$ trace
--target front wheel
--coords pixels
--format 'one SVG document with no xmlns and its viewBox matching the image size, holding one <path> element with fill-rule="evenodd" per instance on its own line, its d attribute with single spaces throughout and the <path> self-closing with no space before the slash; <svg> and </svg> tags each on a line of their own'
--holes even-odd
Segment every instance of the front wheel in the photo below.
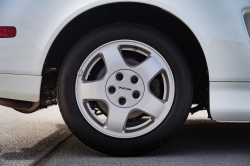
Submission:
<svg viewBox="0 0 250 166">
<path fill-rule="evenodd" d="M 96 150 L 112 155 L 125 156 L 137 155 L 154 149 L 162 145 L 173 136 L 184 123 L 190 110 L 192 98 L 192 84 L 189 69 L 182 55 L 176 46 L 167 38 L 160 33 L 145 26 L 132 24 L 113 24 L 93 31 L 79 40 L 69 53 L 63 64 L 59 77 L 58 84 L 58 99 L 61 112 L 66 123 L 70 129 L 82 142 Z"/>
</svg>

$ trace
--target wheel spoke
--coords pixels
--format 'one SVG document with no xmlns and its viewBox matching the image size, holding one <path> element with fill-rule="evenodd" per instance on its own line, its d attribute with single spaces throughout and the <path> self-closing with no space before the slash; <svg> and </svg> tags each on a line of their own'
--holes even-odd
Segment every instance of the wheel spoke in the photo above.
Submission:
<svg viewBox="0 0 250 166">
<path fill-rule="evenodd" d="M 93 99 L 94 100 L 103 100 L 105 99 L 106 101 L 105 88 L 105 82 L 101 80 L 97 80 L 99 81 L 95 81 L 80 83 L 80 90 L 78 94 L 78 96 L 82 99 L 89 100 Z"/>
<path fill-rule="evenodd" d="M 128 67 L 125 62 L 119 49 L 119 46 L 117 45 L 113 45 L 111 46 L 106 48 L 102 50 L 102 53 L 107 70 L 107 72 L 112 73 L 118 70 L 125 69 L 129 68 Z"/>
<path fill-rule="evenodd" d="M 162 113 L 164 109 L 167 105 L 167 103 L 157 98 L 147 90 L 146 90 L 144 94 L 144 96 L 140 102 L 136 107 L 140 110 L 152 116 L 157 119 Z"/>
<path fill-rule="evenodd" d="M 109 110 L 108 117 L 106 124 L 107 122 L 107 129 L 112 131 L 122 133 L 126 124 L 127 116 L 128 118 L 128 112 L 130 112 L 125 109 L 122 109 L 116 108 L 112 106 L 111 107 Z"/>
<path fill-rule="evenodd" d="M 147 85 L 149 82 L 150 81 L 163 69 L 162 64 L 158 61 L 156 57 L 152 56 L 145 61 L 133 69 L 136 71 L 136 72 L 140 74 L 140 75 L 143 79 L 145 84 Z"/>
</svg>

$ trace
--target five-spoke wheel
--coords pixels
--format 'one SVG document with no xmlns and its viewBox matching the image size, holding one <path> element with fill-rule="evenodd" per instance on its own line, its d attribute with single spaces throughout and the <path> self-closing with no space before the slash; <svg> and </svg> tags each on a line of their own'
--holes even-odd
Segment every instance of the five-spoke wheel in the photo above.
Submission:
<svg viewBox="0 0 250 166">
<path fill-rule="evenodd" d="M 113 155 L 126 156 L 136 155 L 150 151 L 162 145 L 172 137 L 184 123 L 188 115 L 192 101 L 192 84 L 190 72 L 186 62 L 178 48 L 167 38 L 160 33 L 152 29 L 142 25 L 124 23 L 122 24 L 114 24 L 100 28 L 82 37 L 70 51 L 62 66 L 59 76 L 58 85 L 58 99 L 61 112 L 66 123 L 74 134 L 85 144 L 99 151 Z"/>
<path fill-rule="evenodd" d="M 167 63 L 157 51 L 144 43 L 132 40 L 117 40 L 105 44 L 101 46 L 89 55 L 87 60 L 83 63 L 78 72 L 76 84 L 76 96 L 79 107 L 83 115 L 90 124 L 102 133 L 119 138 L 132 138 L 149 132 L 160 124 L 167 115 L 170 110 L 174 97 L 175 88 L 173 75 Z M 103 121 L 99 116 L 94 113 L 96 111 L 90 106 L 90 102 L 101 102 L 106 107 L 107 119 Z M 96 64 L 101 63 L 98 61 L 103 61 L 105 73 L 100 77 L 93 80 L 89 80 L 89 74 L 93 75 L 94 74 L 98 75 L 100 73 L 93 73 L 92 71 Z M 144 57 L 143 61 L 138 62 L 134 65 L 128 63 L 123 55 L 124 50 L 129 54 L 135 53 L 136 55 Z M 153 85 L 151 85 L 152 82 L 157 76 L 161 78 L 162 82 L 158 84 L 163 92 L 162 98 L 157 97 L 151 90 Z M 134 112 L 146 115 L 137 120 L 143 121 L 143 123 L 137 123 L 133 126 L 128 127 L 127 122 L 130 115 Z"/>
</svg>

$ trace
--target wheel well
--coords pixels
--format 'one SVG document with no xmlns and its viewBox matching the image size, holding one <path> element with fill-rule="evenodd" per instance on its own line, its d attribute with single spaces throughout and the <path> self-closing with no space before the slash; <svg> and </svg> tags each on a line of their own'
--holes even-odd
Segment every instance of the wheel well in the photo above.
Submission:
<svg viewBox="0 0 250 166">
<path fill-rule="evenodd" d="M 194 87 L 194 94 L 193 103 L 201 104 L 205 107 L 208 107 L 208 96 L 209 80 L 207 64 L 203 51 L 198 41 L 192 32 L 183 22 L 173 15 L 157 7 L 140 3 L 114 3 L 97 7 L 89 10 L 79 15 L 66 25 L 56 38 L 53 43 L 49 51 L 44 64 L 42 74 L 44 78 L 48 72 L 52 69 L 57 71 L 57 74 L 52 74 L 56 77 L 63 61 L 67 53 L 80 37 L 94 29 L 107 24 L 122 22 L 133 22 L 147 25 L 156 29 L 170 38 L 180 49 L 183 53 L 189 65 L 192 74 Z M 43 82 L 47 82 L 52 80 L 43 79 Z M 51 85 L 55 85 L 53 82 Z"/>
</svg>

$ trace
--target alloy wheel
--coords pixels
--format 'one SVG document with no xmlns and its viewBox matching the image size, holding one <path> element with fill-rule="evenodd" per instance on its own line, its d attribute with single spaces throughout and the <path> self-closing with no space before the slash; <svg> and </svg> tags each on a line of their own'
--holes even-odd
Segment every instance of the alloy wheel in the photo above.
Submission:
<svg viewBox="0 0 250 166">
<path fill-rule="evenodd" d="M 165 119 L 169 112 L 173 103 L 175 91 L 175 87 L 173 75 L 171 70 L 164 58 L 155 50 L 146 44 L 137 41 L 129 40 L 117 40 L 103 45 L 91 53 L 81 66 L 78 72 L 76 80 L 75 91 L 78 106 L 84 118 L 95 128 L 99 131 L 107 135 L 118 138 L 131 138 L 140 136 L 149 132 L 155 128 Z M 135 55 L 142 57 L 136 60 Z M 130 55 L 126 57 L 125 54 Z"/>
</svg>

